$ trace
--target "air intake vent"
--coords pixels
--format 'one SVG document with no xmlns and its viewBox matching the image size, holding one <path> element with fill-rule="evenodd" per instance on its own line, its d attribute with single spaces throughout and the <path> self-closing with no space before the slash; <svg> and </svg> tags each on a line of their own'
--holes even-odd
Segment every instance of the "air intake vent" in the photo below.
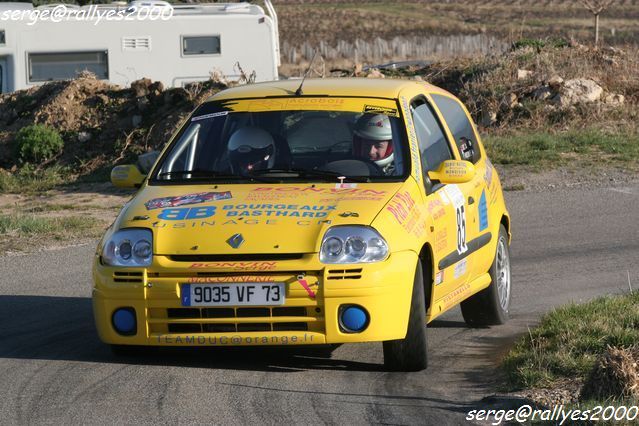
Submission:
<svg viewBox="0 0 639 426">
<path fill-rule="evenodd" d="M 328 280 L 333 280 L 356 279 L 360 279 L 361 277 L 362 267 L 357 269 L 351 269 L 329 270 L 328 273 Z"/>
<path fill-rule="evenodd" d="M 122 37 L 122 51 L 151 51 L 151 39 L 150 35 L 145 37 Z"/>
<path fill-rule="evenodd" d="M 114 282 L 119 283 L 143 283 L 143 272 L 124 272 L 116 271 L 113 276 Z"/>
</svg>

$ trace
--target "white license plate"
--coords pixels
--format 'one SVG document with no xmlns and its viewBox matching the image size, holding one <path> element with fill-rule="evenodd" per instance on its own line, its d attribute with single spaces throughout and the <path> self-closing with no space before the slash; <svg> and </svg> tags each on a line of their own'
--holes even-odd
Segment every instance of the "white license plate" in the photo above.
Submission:
<svg viewBox="0 0 639 426">
<path fill-rule="evenodd" d="M 258 306 L 281 305 L 285 303 L 285 287 L 284 283 L 235 283 L 231 284 L 183 284 L 181 288 L 182 298 L 182 306 Z"/>
</svg>

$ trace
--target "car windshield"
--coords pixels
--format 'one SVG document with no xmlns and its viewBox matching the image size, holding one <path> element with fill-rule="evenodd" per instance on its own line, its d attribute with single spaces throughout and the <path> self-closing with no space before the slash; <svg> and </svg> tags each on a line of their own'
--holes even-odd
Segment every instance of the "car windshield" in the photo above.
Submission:
<svg viewBox="0 0 639 426">
<path fill-rule="evenodd" d="M 398 180 L 406 177 L 408 167 L 405 157 L 408 151 L 405 134 L 395 101 L 348 98 L 308 98 L 304 97 L 273 100 L 246 100 L 207 103 L 198 108 L 164 155 L 154 173 L 152 181 L 160 183 L 228 181 L 234 183 L 295 181 L 324 182 L 364 182 Z"/>
</svg>

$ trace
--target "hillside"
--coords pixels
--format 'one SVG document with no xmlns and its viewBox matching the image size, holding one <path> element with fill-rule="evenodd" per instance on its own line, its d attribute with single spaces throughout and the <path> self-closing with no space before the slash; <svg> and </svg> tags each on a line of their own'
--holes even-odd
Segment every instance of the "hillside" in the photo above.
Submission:
<svg viewBox="0 0 639 426">
<path fill-rule="evenodd" d="M 462 99 L 479 125 L 490 153 L 497 164 L 519 164 L 546 167 L 572 162 L 592 164 L 604 158 L 607 163 L 634 170 L 639 158 L 638 122 L 639 84 L 639 56 L 636 49 L 605 48 L 594 49 L 579 45 L 558 45 L 525 39 L 509 52 L 498 56 L 439 61 L 425 67 L 362 71 L 358 66 L 331 74 L 426 80 L 445 88 Z M 226 86 L 212 81 L 183 88 L 164 90 L 161 84 L 145 80 L 134 82 L 130 88 L 118 88 L 86 74 L 75 80 L 51 83 L 0 97 L 0 169 L 0 190 L 16 190 L 10 176 L 63 176 L 55 181 L 72 181 L 78 178 L 104 180 L 109 169 L 115 164 L 134 161 L 139 154 L 162 147 L 179 124 L 198 103 Z M 50 126 L 59 132 L 64 142 L 62 153 L 41 163 L 30 164 L 20 161 L 13 146 L 17 132 L 22 128 L 35 123 Z"/>
</svg>

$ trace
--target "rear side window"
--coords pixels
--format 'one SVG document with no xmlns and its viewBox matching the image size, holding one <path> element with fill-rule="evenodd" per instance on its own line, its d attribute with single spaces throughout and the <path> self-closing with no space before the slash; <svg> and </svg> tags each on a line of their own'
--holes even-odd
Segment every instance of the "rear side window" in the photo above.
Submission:
<svg viewBox="0 0 639 426">
<path fill-rule="evenodd" d="M 444 160 L 452 159 L 452 155 L 447 140 L 441 127 L 429 105 L 422 99 L 418 99 L 411 104 L 411 110 L 415 129 L 421 154 L 422 168 L 424 172 L 436 170 Z"/>
<path fill-rule="evenodd" d="M 108 79 L 108 55 L 106 51 L 97 51 L 93 52 L 70 52 L 48 53 L 28 53 L 28 82 L 35 82 L 52 81 L 77 78 L 77 73 L 87 70 L 93 73 L 100 79 Z"/>
<path fill-rule="evenodd" d="M 453 99 L 439 95 L 432 95 L 433 100 L 441 112 L 452 134 L 456 144 L 463 159 L 475 163 L 479 160 L 481 155 L 473 127 L 466 114 L 459 103 Z"/>
<path fill-rule="evenodd" d="M 182 51 L 183 55 L 206 55 L 219 54 L 221 53 L 220 42 L 220 36 L 184 36 L 182 39 Z"/>
</svg>

